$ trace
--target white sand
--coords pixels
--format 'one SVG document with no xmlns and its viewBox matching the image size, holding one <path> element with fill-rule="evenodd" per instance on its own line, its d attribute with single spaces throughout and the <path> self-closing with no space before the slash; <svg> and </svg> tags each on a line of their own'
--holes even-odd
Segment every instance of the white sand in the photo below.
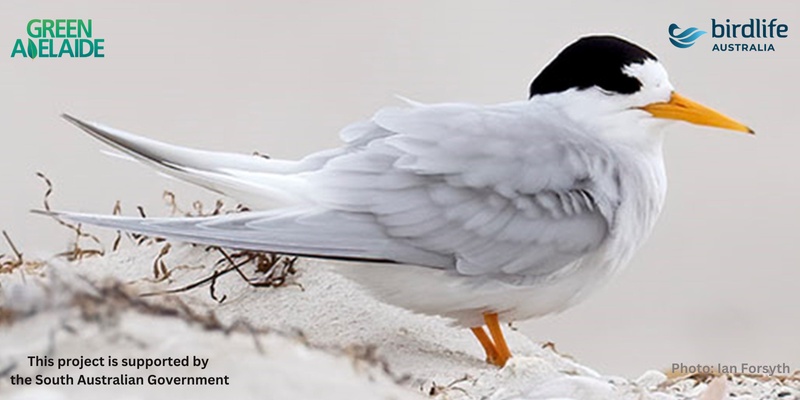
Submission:
<svg viewBox="0 0 800 400">
<path fill-rule="evenodd" d="M 163 244 L 127 248 L 107 256 L 91 258 L 73 265 L 55 261 L 41 268 L 0 275 L 0 306 L 15 313 L 13 318 L 0 324 L 0 396 L 9 399 L 155 399 L 184 397 L 198 399 L 412 399 L 433 396 L 442 399 L 691 399 L 718 400 L 730 392 L 740 398 L 800 398 L 798 380 L 756 379 L 736 377 L 718 379 L 709 386 L 691 379 L 669 380 L 662 373 L 651 370 L 635 381 L 605 376 L 566 358 L 514 331 L 507 330 L 507 338 L 515 356 L 503 370 L 485 364 L 481 348 L 468 330 L 451 327 L 441 318 L 417 315 L 376 301 L 335 272 L 336 263 L 302 259 L 294 280 L 303 286 L 288 284 L 278 288 L 250 286 L 233 272 L 217 280 L 215 294 L 226 299 L 220 304 L 211 298 L 208 284 L 179 294 L 140 298 L 138 294 L 178 287 L 210 275 L 220 254 L 187 245 L 175 245 L 163 260 L 168 268 L 175 268 L 169 279 L 153 283 L 153 262 Z M 229 386 L 82 386 L 11 386 L 10 375 L 39 376 L 79 375 L 180 376 L 229 376 Z M 208 357 L 208 368 L 164 367 L 143 370 L 127 367 L 90 367 L 86 369 L 29 366 L 28 355 L 47 355 L 51 357 Z"/>
</svg>

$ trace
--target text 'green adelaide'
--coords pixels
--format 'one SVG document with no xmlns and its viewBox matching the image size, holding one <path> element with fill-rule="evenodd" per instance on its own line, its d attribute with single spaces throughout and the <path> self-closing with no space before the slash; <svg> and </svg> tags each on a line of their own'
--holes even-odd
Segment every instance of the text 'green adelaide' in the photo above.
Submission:
<svg viewBox="0 0 800 400">
<path fill-rule="evenodd" d="M 27 25 L 28 40 L 20 38 L 15 41 L 11 54 L 12 58 L 19 56 L 34 59 L 38 57 L 47 58 L 60 58 L 64 57 L 79 58 L 93 57 L 98 58 L 106 57 L 103 53 L 105 39 L 93 37 L 92 20 L 72 19 L 31 19 Z"/>
</svg>

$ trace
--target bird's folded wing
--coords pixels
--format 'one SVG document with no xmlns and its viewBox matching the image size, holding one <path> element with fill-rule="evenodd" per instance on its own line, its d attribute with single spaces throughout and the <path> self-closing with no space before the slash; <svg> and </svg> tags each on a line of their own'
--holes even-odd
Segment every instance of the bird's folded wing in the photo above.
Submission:
<svg viewBox="0 0 800 400">
<path fill-rule="evenodd" d="M 390 238 L 423 250 L 455 258 L 457 271 L 466 275 L 500 274 L 546 275 L 567 265 L 597 248 L 609 234 L 620 196 L 612 154 L 593 139 L 582 135 L 579 129 L 560 123 L 551 110 L 527 110 L 528 103 L 488 107 L 453 104 L 382 110 L 374 117 L 371 125 L 359 125 L 345 137 L 360 148 L 332 159 L 321 170 L 310 175 L 312 186 L 319 189 L 320 203 L 329 208 L 372 215 Z"/>
<path fill-rule="evenodd" d="M 76 221 L 196 243 L 324 257 L 390 261 L 451 269 L 466 275 L 501 274 L 546 275 L 564 267 L 599 247 L 613 230 L 614 217 L 619 201 L 618 166 L 611 151 L 554 111 L 525 101 L 489 107 L 456 104 L 428 105 L 380 110 L 371 120 L 351 125 L 342 132 L 346 147 L 313 155 L 295 165 L 238 155 L 205 152 L 168 145 L 95 124 L 70 119 L 92 135 L 138 159 L 188 181 L 210 187 L 244 201 L 282 193 L 302 193 L 304 208 L 190 219 L 143 219 L 68 213 L 61 215 Z"/>
<path fill-rule="evenodd" d="M 396 262 L 400 257 L 410 263 L 444 268 L 453 265 L 453 260 L 444 256 L 413 247 L 387 237 L 370 216 L 305 208 L 241 213 L 204 217 L 161 218 L 142 218 L 63 212 L 39 212 L 77 222 L 153 236 L 174 239 L 191 243 L 211 245 L 247 250 L 265 251 L 314 257 L 382 262 Z"/>
</svg>

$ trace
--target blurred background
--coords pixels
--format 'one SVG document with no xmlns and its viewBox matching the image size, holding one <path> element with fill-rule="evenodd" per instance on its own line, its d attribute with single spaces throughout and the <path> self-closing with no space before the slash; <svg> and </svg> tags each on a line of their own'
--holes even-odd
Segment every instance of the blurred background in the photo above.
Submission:
<svg viewBox="0 0 800 400">
<path fill-rule="evenodd" d="M 800 3 L 780 1 L 575 2 L 470 1 L 338 2 L 176 2 L 35 1 L 5 0 L 0 5 L 0 115 L 2 121 L 0 223 L 27 256 L 46 256 L 64 249 L 71 235 L 50 220 L 27 212 L 40 206 L 45 186 L 34 174 L 39 170 L 53 180 L 56 190 L 51 200 L 54 208 L 106 213 L 118 199 L 129 214 L 140 204 L 155 214 L 166 213 L 161 196 L 164 189 L 173 190 L 184 205 L 198 198 L 212 205 L 215 195 L 161 177 L 144 167 L 101 155 L 102 146 L 59 118 L 62 111 L 172 143 L 208 149 L 250 153 L 256 150 L 274 157 L 292 159 L 339 144 L 337 133 L 345 124 L 368 117 L 382 106 L 399 104 L 396 94 L 424 102 L 454 101 L 492 103 L 526 98 L 529 81 L 562 47 L 584 34 L 609 32 L 628 37 L 657 54 L 667 67 L 674 85 L 683 94 L 750 125 L 759 133 L 756 137 L 682 124 L 670 127 L 665 149 L 670 186 L 666 207 L 652 236 L 625 273 L 583 304 L 560 315 L 515 325 L 534 340 L 555 342 L 559 350 L 600 371 L 634 377 L 647 369 L 666 369 L 673 363 L 697 364 L 784 363 L 800 368 L 800 346 L 797 341 L 800 268 L 798 223 L 800 219 L 800 134 L 797 128 L 800 81 L 800 42 L 795 33 L 800 26 Z M 9 59 L 15 38 L 27 38 L 25 26 L 31 18 L 92 18 L 95 37 L 105 38 L 105 59 Z M 746 22 L 750 18 L 776 18 L 789 26 L 788 39 L 774 40 L 776 52 L 712 52 L 709 35 L 689 49 L 677 49 L 668 42 L 668 25 L 708 27 L 712 18 Z M 0 254 L 9 250 L 0 242 Z"/>
</svg>

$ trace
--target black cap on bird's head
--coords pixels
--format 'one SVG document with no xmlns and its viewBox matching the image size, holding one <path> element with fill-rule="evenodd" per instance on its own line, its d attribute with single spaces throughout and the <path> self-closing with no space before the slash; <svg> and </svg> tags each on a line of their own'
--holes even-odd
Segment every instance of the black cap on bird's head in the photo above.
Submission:
<svg viewBox="0 0 800 400">
<path fill-rule="evenodd" d="M 530 97 L 541 95 L 566 91 L 573 88 L 581 90 L 595 86 L 605 91 L 623 94 L 632 94 L 639 90 L 642 84 L 639 80 L 623 72 L 623 68 L 631 64 L 642 63 L 647 60 L 658 60 L 653 54 L 635 44 L 614 36 L 588 36 L 580 39 L 563 49 L 539 74 L 530 85 Z"/>
</svg>

